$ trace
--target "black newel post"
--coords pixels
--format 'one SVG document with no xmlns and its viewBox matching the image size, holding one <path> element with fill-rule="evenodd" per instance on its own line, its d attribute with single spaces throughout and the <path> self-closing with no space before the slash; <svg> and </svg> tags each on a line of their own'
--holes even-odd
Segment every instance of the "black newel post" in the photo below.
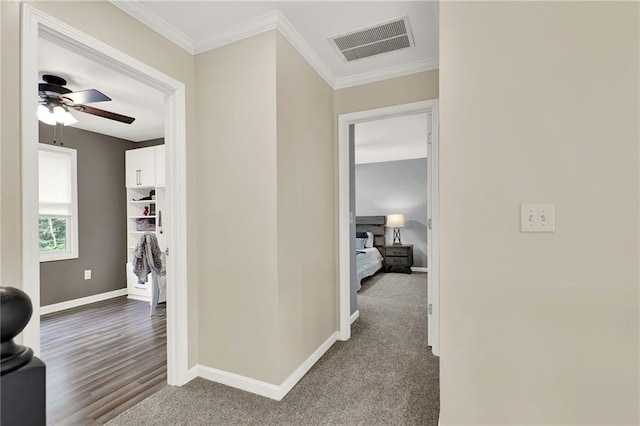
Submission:
<svg viewBox="0 0 640 426">
<path fill-rule="evenodd" d="M 25 426 L 44 426 L 46 422 L 45 390 L 45 365 L 41 360 L 33 356 L 33 351 L 29 348 L 16 344 L 13 340 L 26 326 L 32 316 L 32 304 L 27 294 L 16 288 L 0 286 L 0 424 L 8 426 L 18 425 Z"/>
</svg>

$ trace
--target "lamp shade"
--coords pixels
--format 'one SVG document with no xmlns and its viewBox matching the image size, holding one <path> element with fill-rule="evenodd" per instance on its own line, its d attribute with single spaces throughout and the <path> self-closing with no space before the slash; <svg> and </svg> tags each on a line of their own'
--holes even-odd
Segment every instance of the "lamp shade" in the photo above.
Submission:
<svg viewBox="0 0 640 426">
<path fill-rule="evenodd" d="M 74 124 L 79 121 L 69 112 L 67 108 L 59 105 L 55 106 L 51 105 L 47 105 L 39 104 L 37 111 L 38 119 L 42 122 L 49 125 L 63 124 L 65 126 L 69 126 Z"/>
<path fill-rule="evenodd" d="M 389 227 L 396 227 L 398 228 L 405 227 L 405 218 L 404 214 L 389 214 L 391 215 L 387 215 L 386 225 Z"/>
<path fill-rule="evenodd" d="M 42 122 L 48 125 L 56 125 L 56 122 L 52 112 L 51 113 L 49 109 L 47 106 L 43 105 L 38 105 L 37 112 L 38 119 Z"/>
<path fill-rule="evenodd" d="M 66 111 L 65 114 L 65 118 L 63 123 L 61 123 L 65 126 L 69 126 L 74 124 L 78 122 L 78 120 L 68 111 Z"/>
</svg>

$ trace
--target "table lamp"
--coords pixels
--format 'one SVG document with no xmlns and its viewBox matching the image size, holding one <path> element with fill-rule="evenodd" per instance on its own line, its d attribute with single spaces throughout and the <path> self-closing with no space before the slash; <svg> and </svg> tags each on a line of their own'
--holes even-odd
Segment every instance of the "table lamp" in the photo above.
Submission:
<svg viewBox="0 0 640 426">
<path fill-rule="evenodd" d="M 394 228 L 394 232 L 393 245 L 402 245 L 401 241 L 400 232 L 399 228 L 405 227 L 405 218 L 404 214 L 391 214 L 387 215 L 386 226 Z"/>
</svg>

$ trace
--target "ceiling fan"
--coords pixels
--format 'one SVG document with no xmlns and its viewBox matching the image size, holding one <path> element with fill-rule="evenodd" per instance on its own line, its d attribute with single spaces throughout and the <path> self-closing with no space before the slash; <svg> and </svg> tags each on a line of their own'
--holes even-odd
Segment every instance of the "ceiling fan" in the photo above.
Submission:
<svg viewBox="0 0 640 426">
<path fill-rule="evenodd" d="M 45 83 L 39 83 L 38 88 L 38 92 L 40 99 L 38 110 L 38 118 L 43 122 L 50 125 L 60 124 L 69 125 L 78 122 L 69 112 L 70 109 L 128 124 L 131 124 L 135 118 L 92 107 L 84 104 L 90 103 L 108 101 L 112 99 L 95 89 L 92 89 L 74 92 L 65 87 L 67 81 L 63 78 L 55 75 L 45 74 L 42 77 Z"/>
</svg>

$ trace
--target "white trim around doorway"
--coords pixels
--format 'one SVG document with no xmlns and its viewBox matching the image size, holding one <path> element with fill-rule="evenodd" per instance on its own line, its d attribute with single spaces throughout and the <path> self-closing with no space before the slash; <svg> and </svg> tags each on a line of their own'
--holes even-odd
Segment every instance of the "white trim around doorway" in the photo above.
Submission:
<svg viewBox="0 0 640 426">
<path fill-rule="evenodd" d="M 21 84 L 22 222 L 22 289 L 30 296 L 33 306 L 33 317 L 23 332 L 23 343 L 33 349 L 37 356 L 40 352 L 40 293 L 38 217 L 38 121 L 35 112 L 37 107 L 38 61 L 38 37 L 46 38 L 74 52 L 89 58 L 165 93 L 165 143 L 167 151 L 167 198 L 172 226 L 168 227 L 167 241 L 171 251 L 167 261 L 167 283 L 182 283 L 167 286 L 167 298 L 171 303 L 167 304 L 167 380 L 170 385 L 182 385 L 189 381 L 188 366 L 188 319 L 186 253 L 187 218 L 186 211 L 186 101 L 184 84 L 104 43 L 44 13 L 33 6 L 22 3 Z"/>
<path fill-rule="evenodd" d="M 432 186 L 432 205 L 429 209 L 432 223 L 433 246 L 432 261 L 428 270 L 428 285 L 431 287 L 429 293 L 433 299 L 428 302 L 432 305 L 431 328 L 433 334 L 430 338 L 433 353 L 439 356 L 439 319 L 438 228 L 439 224 L 438 201 L 437 157 L 439 116 L 438 112 L 439 104 L 438 99 L 412 103 L 339 115 L 338 120 L 338 203 L 339 285 L 339 340 L 348 340 L 351 335 L 351 328 L 350 255 L 350 223 L 355 220 L 355 215 L 350 210 L 349 202 L 350 182 L 349 170 L 352 159 L 349 154 L 349 125 L 392 117 L 424 113 L 431 113 L 433 127 L 431 143 L 434 148 L 435 154 L 428 164 L 434 164 L 430 171 L 436 174 L 430 181 Z"/>
</svg>

